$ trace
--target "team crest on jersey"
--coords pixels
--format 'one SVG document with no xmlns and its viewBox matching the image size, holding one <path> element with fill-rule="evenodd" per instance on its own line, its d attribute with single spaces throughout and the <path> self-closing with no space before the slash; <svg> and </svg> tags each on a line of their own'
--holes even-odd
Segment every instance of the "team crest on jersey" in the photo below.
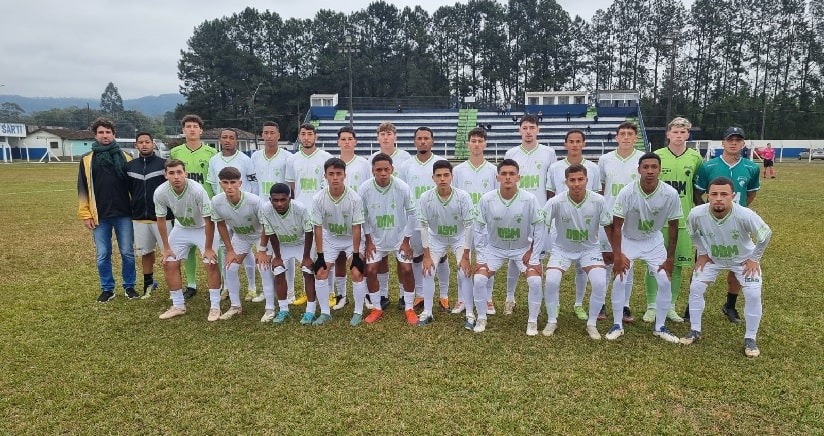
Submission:
<svg viewBox="0 0 824 436">
<path fill-rule="evenodd" d="M 691 178 L 692 174 L 692 169 L 690 168 L 685 168 L 684 170 L 684 174 L 687 179 Z"/>
<path fill-rule="evenodd" d="M 524 217 L 520 214 L 516 215 L 515 215 L 514 219 L 516 223 L 520 224 L 522 222 L 523 218 Z"/>
<path fill-rule="evenodd" d="M 390 208 L 393 209 L 397 208 L 396 207 L 396 204 L 393 200 L 390 204 Z"/>
<path fill-rule="evenodd" d="M 665 175 L 669 175 L 669 174 L 671 171 L 671 169 L 669 168 L 662 168 L 661 170 L 661 174 Z"/>
<path fill-rule="evenodd" d="M 590 215 L 588 215 L 584 217 L 584 220 L 587 225 L 591 224 L 592 218 L 592 216 Z"/>
<path fill-rule="evenodd" d="M 488 180 L 483 180 L 482 183 L 483 188 L 486 189 L 488 186 Z"/>
<path fill-rule="evenodd" d="M 745 177 L 739 177 L 738 180 L 738 184 L 743 188 L 746 186 L 747 180 Z"/>
<path fill-rule="evenodd" d="M 651 211 L 652 216 L 658 216 L 660 212 L 660 209 L 658 208 L 652 208 Z"/>
<path fill-rule="evenodd" d="M 453 214 L 453 219 L 454 221 L 458 221 L 459 219 L 459 218 L 458 214 Z"/>
<path fill-rule="evenodd" d="M 572 221 L 572 218 L 568 216 L 564 216 L 562 219 L 563 222 L 568 224 L 569 223 Z"/>
<path fill-rule="evenodd" d="M 738 240 L 740 236 L 740 232 L 738 230 L 734 230 L 730 232 L 730 235 L 733 240 Z"/>
</svg>

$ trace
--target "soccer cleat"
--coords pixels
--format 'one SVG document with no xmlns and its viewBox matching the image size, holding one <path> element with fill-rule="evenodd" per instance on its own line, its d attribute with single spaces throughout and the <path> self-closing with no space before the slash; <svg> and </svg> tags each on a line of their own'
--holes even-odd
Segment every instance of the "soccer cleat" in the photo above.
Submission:
<svg viewBox="0 0 824 436">
<path fill-rule="evenodd" d="M 210 309 L 208 314 L 207 317 L 207 321 L 212 322 L 219 320 L 221 316 L 221 312 L 219 308 L 214 308 Z"/>
<path fill-rule="evenodd" d="M 299 321 L 301 325 L 308 325 L 312 324 L 315 320 L 315 314 L 313 313 L 305 312 L 300 321 Z"/>
<path fill-rule="evenodd" d="M 549 322 L 548 322 L 544 329 L 542 331 L 542 335 L 545 336 L 552 336 L 555 332 L 557 328 L 557 323 Z"/>
<path fill-rule="evenodd" d="M 171 306 L 168 310 L 159 316 L 159 318 L 164 320 L 183 315 L 186 313 L 186 308 L 184 307 Z"/>
<path fill-rule="evenodd" d="M 493 302 L 491 301 L 487 301 L 487 315 L 494 315 L 496 314 L 496 310 Z"/>
<path fill-rule="evenodd" d="M 429 314 L 425 312 L 422 312 L 419 317 L 416 325 L 420 327 L 425 326 L 433 322 L 433 317 Z"/>
<path fill-rule="evenodd" d="M 486 330 L 486 326 L 487 320 L 485 319 L 478 319 L 475 323 L 475 324 L 473 328 L 473 332 L 478 333 L 484 332 Z"/>
<path fill-rule="evenodd" d="M 722 313 L 727 317 L 729 321 L 736 324 L 741 322 L 738 311 L 735 307 L 729 308 L 724 304 L 721 309 Z"/>
<path fill-rule="evenodd" d="M 623 329 L 620 325 L 616 324 L 614 324 L 607 333 L 604 337 L 608 340 L 615 340 L 624 334 L 624 330 Z"/>
<path fill-rule="evenodd" d="M 188 300 L 195 296 L 197 292 L 196 288 L 192 287 L 187 287 L 183 294 L 184 299 Z"/>
<path fill-rule="evenodd" d="M 656 314 L 656 310 L 653 306 L 653 308 L 647 308 L 642 318 L 644 322 L 651 323 L 655 321 Z"/>
<path fill-rule="evenodd" d="M 751 338 L 745 338 L 744 343 L 744 354 L 748 357 L 757 357 L 760 355 L 760 351 L 757 346 L 755 339 Z"/>
<path fill-rule="evenodd" d="M 449 306 L 449 302 L 448 298 L 440 298 L 439 300 L 440 308 L 442 313 L 449 313 L 450 311 Z"/>
<path fill-rule="evenodd" d="M 312 322 L 313 327 L 314 326 L 320 326 L 328 323 L 331 322 L 332 318 L 331 314 L 326 314 L 322 313 L 319 317 Z"/>
<path fill-rule="evenodd" d="M 388 298 L 384 296 L 381 296 L 380 303 L 381 308 L 382 310 L 386 310 L 389 306 L 390 302 Z"/>
<path fill-rule="evenodd" d="M 330 308 L 336 305 L 337 303 L 337 295 L 330 294 L 329 297 L 329 306 Z"/>
<path fill-rule="evenodd" d="M 129 299 L 139 299 L 141 295 L 137 293 L 134 289 L 135 288 L 126 288 L 125 291 L 125 296 Z"/>
<path fill-rule="evenodd" d="M 370 324 L 375 322 L 379 320 L 383 315 L 383 310 L 377 309 L 378 308 L 373 308 L 367 316 L 364 321 Z"/>
<path fill-rule="evenodd" d="M 690 319 L 690 315 L 689 306 L 686 306 L 683 314 L 682 317 L 685 321 L 688 321 Z"/>
<path fill-rule="evenodd" d="M 580 306 L 576 305 L 575 307 L 574 305 L 574 312 L 576 316 L 579 320 L 586 320 L 588 319 L 588 315 L 587 313 L 582 306 Z"/>
<path fill-rule="evenodd" d="M 264 311 L 264 313 L 260 320 L 262 323 L 272 322 L 275 317 L 275 311 L 270 309 Z"/>
<path fill-rule="evenodd" d="M 255 290 L 248 289 L 246 294 L 245 297 L 245 301 L 250 302 L 254 301 L 254 299 L 258 296 L 258 292 Z"/>
<path fill-rule="evenodd" d="M 623 315 L 622 319 L 623 323 L 633 323 L 634 321 L 634 317 L 633 317 L 629 307 L 625 306 L 623 309 Z"/>
<path fill-rule="evenodd" d="M 304 305 L 307 303 L 307 299 L 306 295 L 302 295 L 302 296 L 296 298 L 294 302 L 293 302 L 290 304 L 297 305 Z"/>
<path fill-rule="evenodd" d="M 265 296 L 262 291 L 261 293 L 259 293 L 253 298 L 252 298 L 251 302 L 255 303 L 259 303 L 265 301 Z"/>
<path fill-rule="evenodd" d="M 465 319 L 464 328 L 471 331 L 474 329 L 475 325 L 475 318 L 473 317 L 466 317 Z"/>
<path fill-rule="evenodd" d="M 229 294 L 228 289 L 222 289 L 220 293 L 220 297 L 221 301 L 225 301 L 229 299 Z"/>
<path fill-rule="evenodd" d="M 653 335 L 671 343 L 679 343 L 680 339 L 666 328 L 667 327 L 663 326 L 658 330 L 653 331 Z"/>
<path fill-rule="evenodd" d="M 365 306 L 367 310 L 371 310 L 375 307 L 373 303 L 371 301 L 370 295 L 366 295 L 364 302 Z"/>
<path fill-rule="evenodd" d="M 272 322 L 275 324 L 282 324 L 286 322 L 287 320 L 291 318 L 291 315 L 289 311 L 282 310 L 280 311 L 279 311 L 275 317 Z"/>
<path fill-rule="evenodd" d="M 404 310 L 406 320 L 409 324 L 416 325 L 418 320 L 418 318 L 416 314 L 415 313 L 414 309 Z"/>
<path fill-rule="evenodd" d="M 152 294 L 153 291 L 156 290 L 159 285 L 157 282 L 153 282 L 153 283 L 147 286 L 144 286 L 143 297 L 142 295 L 141 299 L 147 299 L 151 298 Z"/>
<path fill-rule="evenodd" d="M 504 315 L 509 315 L 513 314 L 516 305 L 515 301 L 512 301 L 508 300 L 506 301 L 505 302 L 504 311 Z"/>
<path fill-rule="evenodd" d="M 351 319 L 350 321 L 350 325 L 353 326 L 358 326 L 362 321 L 362 315 L 360 314 L 355 313 Z"/>
<path fill-rule="evenodd" d="M 457 314 L 461 313 L 466 310 L 466 307 L 463 301 L 458 300 L 451 312 L 453 314 Z"/>
<path fill-rule="evenodd" d="M 220 316 L 220 320 L 228 320 L 237 315 L 243 314 L 242 313 L 242 308 L 239 306 L 231 306 L 226 312 L 221 315 Z"/>
<path fill-rule="evenodd" d="M 527 323 L 526 334 L 528 336 L 537 336 L 538 334 L 538 329 L 537 322 L 529 322 Z"/>
<path fill-rule="evenodd" d="M 403 311 L 407 309 L 406 308 L 405 300 L 402 294 L 401 296 L 400 294 L 397 307 L 398 309 Z"/>
<path fill-rule="evenodd" d="M 671 321 L 679 323 L 684 321 L 684 319 L 678 315 L 676 311 L 672 308 L 667 312 L 667 319 L 671 320 Z"/>
<path fill-rule="evenodd" d="M 341 295 L 336 295 L 334 299 L 334 304 L 332 305 L 332 309 L 335 310 L 339 310 L 346 306 L 348 303 L 348 301 L 346 297 Z"/>
<path fill-rule="evenodd" d="M 600 340 L 601 336 L 596 326 L 587 325 L 585 330 L 591 339 L 596 340 Z"/>
<path fill-rule="evenodd" d="M 102 291 L 100 295 L 98 297 L 96 301 L 99 303 L 102 303 L 107 302 L 115 298 L 115 295 L 113 291 Z"/>
<path fill-rule="evenodd" d="M 597 316 L 597 320 L 605 320 L 606 318 L 606 308 L 603 304 Z"/>
<path fill-rule="evenodd" d="M 682 338 L 681 338 L 679 342 L 684 345 L 689 345 L 699 341 L 701 338 L 701 332 L 694 330 L 690 330 L 687 334 L 687 335 Z"/>
<path fill-rule="evenodd" d="M 421 310 L 423 308 L 424 300 L 424 299 L 420 297 L 416 297 L 413 302 L 413 308 L 417 310 Z"/>
<path fill-rule="evenodd" d="M 287 294 L 287 304 L 289 305 L 293 305 L 295 301 L 295 297 L 294 294 Z"/>
</svg>

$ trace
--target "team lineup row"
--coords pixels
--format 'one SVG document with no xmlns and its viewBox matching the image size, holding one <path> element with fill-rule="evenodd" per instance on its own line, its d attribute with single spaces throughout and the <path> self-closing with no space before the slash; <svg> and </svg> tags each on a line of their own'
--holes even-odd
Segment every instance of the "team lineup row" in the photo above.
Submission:
<svg viewBox="0 0 824 436">
<path fill-rule="evenodd" d="M 494 273 L 508 262 L 506 313 L 513 310 L 515 285 L 521 272 L 529 285 L 527 335 L 538 335 L 538 313 L 545 304 L 548 320 L 542 333 L 550 337 L 557 327 L 558 293 L 562 272 L 577 263 L 575 312 L 587 320 L 586 332 L 594 339 L 602 338 L 594 324 L 605 303 L 607 279 L 614 272 L 612 303 L 614 323 L 605 338 L 613 340 L 623 335 L 623 321 L 632 321 L 628 306 L 633 260 L 646 260 L 655 289 L 644 320 L 655 321 L 654 335 L 670 342 L 692 343 L 700 338 L 704 291 L 721 269 L 728 269 L 745 287 L 745 354 L 758 355 L 755 338 L 761 313 L 759 260 L 769 238 L 769 228 L 753 212 L 734 202 L 741 197 L 737 183 L 702 169 L 700 155 L 695 168 L 674 170 L 665 155 L 634 151 L 637 127 L 627 122 L 617 128 L 618 149 L 601 157 L 597 165 L 582 158 L 585 133 L 571 130 L 566 137 L 567 158 L 558 162 L 552 149 L 537 143 L 538 120 L 525 115 L 519 127 L 524 144 L 511 150 L 497 168 L 482 158 L 487 134 L 479 128 L 469 133 L 470 159 L 456 167 L 431 153 L 432 131 L 424 126 L 415 131 L 415 157 L 395 148 L 395 127 L 386 122 L 377 129 L 381 149 L 370 161 L 354 156 L 356 133 L 349 128 L 339 130 L 340 158 L 316 148 L 314 126 L 300 126 L 301 150 L 293 155 L 277 148 L 277 124 L 265 123 L 262 135 L 267 146 L 249 158 L 236 150 L 236 134 L 230 128 L 221 132 L 221 153 L 199 162 L 191 158 L 205 147 L 190 148 L 188 130 L 198 142 L 199 118 L 182 121 L 188 143 L 175 148 L 162 173 L 167 182 L 131 196 L 147 204 L 153 199 L 156 232 L 137 241 L 138 254 L 144 257 L 144 293 L 156 287 L 151 276 L 155 239 L 162 244 L 164 269 L 173 304 L 160 318 L 171 318 L 186 313 L 179 263 L 194 259 L 192 248 L 200 248 L 206 266 L 211 306 L 208 320 L 229 319 L 241 312 L 239 266 L 254 260 L 260 269 L 266 306 L 263 321 L 284 322 L 289 319 L 291 261 L 301 264 L 307 301 L 302 323 L 321 325 L 332 319 L 330 309 L 345 306 L 347 259 L 354 298 L 352 325 L 380 320 L 388 301 L 388 255 L 395 255 L 407 321 L 422 326 L 432 322 L 435 274 L 442 283 L 440 305 L 448 308 L 448 252 L 453 251 L 458 262 L 458 302 L 453 312 L 466 311 L 465 326 L 478 333 L 485 331 Z M 688 299 L 691 331 L 680 340 L 665 327 L 665 320 L 674 316 L 675 279 L 683 265 L 692 262 L 693 243 L 699 253 Z M 676 118 L 668 129 L 669 145 L 683 145 L 690 129 Z M 735 241 L 719 240 L 728 232 L 708 228 L 703 219 L 735 227 Z M 227 312 L 220 311 L 221 271 L 231 302 Z M 693 209 L 693 185 L 714 203 Z M 589 313 L 581 313 L 587 279 L 592 286 Z M 215 229 L 226 250 L 220 262 L 214 249 Z M 113 278 L 108 291 L 101 271 L 102 301 L 113 298 Z M 544 285 L 541 254 L 549 254 Z M 740 129 L 723 140 L 744 140 Z M 135 294 L 132 284 L 124 274 L 124 287 Z M 255 192 L 269 193 L 269 201 L 261 201 Z M 173 216 L 176 224 L 169 232 L 166 218 Z M 418 315 L 414 309 L 421 298 L 424 308 Z M 153 225 L 149 222 L 134 222 L 134 228 Z M 364 305 L 373 306 L 364 319 Z M 151 156 L 140 156 L 144 166 Z"/>
</svg>

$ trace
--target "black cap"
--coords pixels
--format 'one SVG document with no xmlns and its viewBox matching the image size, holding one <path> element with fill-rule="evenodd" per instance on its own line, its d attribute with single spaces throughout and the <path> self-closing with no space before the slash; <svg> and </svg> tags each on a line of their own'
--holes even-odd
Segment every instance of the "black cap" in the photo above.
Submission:
<svg viewBox="0 0 824 436">
<path fill-rule="evenodd" d="M 735 136 L 735 135 L 739 136 L 743 139 L 745 139 L 745 135 L 743 130 L 739 127 L 730 127 L 725 130 L 723 137 L 723 139 L 727 139 L 731 136 Z"/>
</svg>

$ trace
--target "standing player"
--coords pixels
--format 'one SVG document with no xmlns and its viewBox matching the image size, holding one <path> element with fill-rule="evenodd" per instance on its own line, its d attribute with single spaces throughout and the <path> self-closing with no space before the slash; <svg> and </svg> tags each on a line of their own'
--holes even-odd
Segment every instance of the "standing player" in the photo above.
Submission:
<svg viewBox="0 0 824 436">
<path fill-rule="evenodd" d="M 556 233 L 546 270 L 545 296 L 548 322 L 544 330 L 545 335 L 552 335 L 557 327 L 557 309 L 559 302 L 559 292 L 563 273 L 575 262 L 584 271 L 592 286 L 586 331 L 593 340 L 600 340 L 601 336 L 596 327 L 599 312 L 605 303 L 607 276 L 599 242 L 599 229 L 611 224 L 609 212 L 605 208 L 605 200 L 601 195 L 587 188 L 589 184 L 587 168 L 579 162 L 564 168 L 567 191 L 548 200 L 544 208 L 546 226 L 553 228 Z M 537 334 L 537 311 L 530 305 L 530 321 L 536 323 L 534 330 L 529 328 L 527 334 Z"/>
<path fill-rule="evenodd" d="M 321 314 L 312 325 L 322 325 L 332 320 L 329 303 L 328 273 L 333 264 L 325 259 L 336 259 L 342 252 L 352 262 L 350 267 L 353 284 L 353 296 L 366 295 L 366 285 L 363 278 L 365 266 L 361 254 L 364 248 L 361 228 L 364 221 L 363 203 L 359 195 L 345 185 L 346 165 L 340 158 L 330 158 L 324 165 L 324 174 L 328 186 L 315 195 L 312 213 L 312 219 L 317 257 L 314 263 L 317 299 L 321 307 Z"/>
<path fill-rule="evenodd" d="M 468 142 L 469 156 L 468 160 L 456 166 L 453 170 L 453 186 L 465 191 L 470 195 L 473 203 L 473 215 L 477 215 L 477 205 L 481 197 L 487 192 L 498 189 L 497 168 L 485 159 L 484 154 L 487 143 L 487 131 L 480 127 L 475 127 L 468 134 Z M 496 311 L 493 302 L 492 296 L 494 285 L 494 276 L 487 281 L 487 315 L 494 315 Z M 464 301 L 460 297 L 452 311 L 454 315 L 465 310 L 465 301 L 470 307 L 474 306 L 470 300 Z M 474 230 L 470 234 L 470 243 L 467 248 L 472 252 L 474 248 Z M 460 281 L 458 281 L 459 287 L 459 294 L 473 296 L 460 288 Z M 458 270 L 458 278 L 462 272 Z"/>
<path fill-rule="evenodd" d="M 774 163 L 775 153 L 775 149 L 771 147 L 771 143 L 767 143 L 766 148 L 759 150 L 757 150 L 757 154 L 763 159 L 763 177 L 766 178 L 768 170 L 769 168 L 770 178 L 775 178 Z"/>
<path fill-rule="evenodd" d="M 472 201 L 468 193 L 452 186 L 453 177 L 451 164 L 446 160 L 439 160 L 433 164 L 433 180 L 436 185 L 435 189 L 427 191 L 419 199 L 417 212 L 423 249 L 423 286 L 424 308 L 419 316 L 417 326 L 424 326 L 433 321 L 433 307 L 435 262 L 441 263 L 446 262 L 447 253 L 452 249 L 458 264 L 459 300 L 473 301 L 470 273 L 470 250 L 472 227 L 474 217 Z"/>
<path fill-rule="evenodd" d="M 165 160 L 154 153 L 155 146 L 152 135 L 146 132 L 139 132 L 136 136 L 135 146 L 139 153 L 139 157 L 126 163 L 126 172 L 129 178 L 129 186 L 136 253 L 141 259 L 144 283 L 142 299 L 150 298 L 152 292 L 158 286 L 153 277 L 156 247 L 159 242 L 161 253 L 164 249 L 157 227 L 153 198 L 155 189 L 165 182 Z"/>
<path fill-rule="evenodd" d="M 388 270 L 388 255 L 394 253 L 397 262 L 397 274 L 402 287 L 402 295 L 406 310 L 406 318 L 409 323 L 417 324 L 417 317 L 413 309 L 414 289 L 415 285 L 412 270 L 412 251 L 410 243 L 411 236 L 417 226 L 417 221 L 409 187 L 406 183 L 392 175 L 394 171 L 391 157 L 380 152 L 372 161 L 372 171 L 375 177 L 362 184 L 358 191 L 364 205 L 364 224 L 366 265 L 365 269 L 367 285 L 372 301 L 383 302 L 379 280 L 380 270 Z M 351 325 L 360 324 L 365 296 L 355 294 L 355 307 Z M 375 322 L 382 316 L 385 309 L 381 304 L 375 304 L 366 319 L 367 323 Z"/>
<path fill-rule="evenodd" d="M 679 339 L 665 327 L 666 314 L 670 305 L 670 276 L 672 272 L 677 239 L 677 224 L 682 215 L 678 193 L 669 185 L 659 180 L 661 158 L 656 153 L 645 153 L 639 160 L 639 168 L 640 180 L 623 188 L 616 199 L 613 211 L 613 222 L 610 241 L 613 251 L 615 278 L 613 285 L 612 302 L 614 324 L 606 335 L 607 340 L 614 340 L 623 335 L 622 318 L 625 296 L 620 290 L 625 289 L 627 272 L 631 264 L 637 259 L 645 261 L 651 274 L 653 274 L 658 283 L 656 306 L 657 310 L 653 335 L 669 342 L 677 343 Z M 668 243 L 665 248 L 661 230 L 667 222 L 669 234 Z"/>
<path fill-rule="evenodd" d="M 179 160 L 184 163 L 188 177 L 202 185 L 211 199 L 214 195 L 211 185 L 206 182 L 210 159 L 218 152 L 212 147 L 201 143 L 201 137 L 203 130 L 203 122 L 199 115 L 185 115 L 181 120 L 181 124 L 186 143 L 171 149 L 169 159 Z M 185 260 L 185 270 L 187 281 L 187 287 L 183 294 L 186 300 L 196 295 L 196 273 L 197 259 L 194 245 Z"/>
<path fill-rule="evenodd" d="M 540 253 L 545 244 L 545 227 L 540 205 L 535 197 L 524 189 L 518 188 L 519 176 L 517 162 L 511 159 L 504 159 L 498 166 L 498 181 L 501 188 L 484 194 L 478 205 L 476 241 L 477 257 L 477 264 L 475 269 L 473 294 L 477 318 L 473 330 L 476 334 L 485 331 L 487 322 L 486 306 L 486 283 L 506 261 L 514 262 L 519 272 L 526 274 L 529 289 L 528 300 L 530 307 L 540 308 L 542 298 Z M 528 322 L 527 330 L 530 335 L 537 331 L 537 318 L 534 322 Z M 467 329 L 471 326 L 473 319 L 467 319 Z"/>
<path fill-rule="evenodd" d="M 745 142 L 744 131 L 739 127 L 729 127 L 724 134 L 722 142 L 723 150 L 722 154 L 704 163 L 700 168 L 695 183 L 696 205 L 704 201 L 697 201 L 707 191 L 709 182 L 717 177 L 723 176 L 732 180 L 735 188 L 735 196 L 734 200 L 742 206 L 749 207 L 754 200 L 757 192 L 760 188 L 760 171 L 758 165 L 749 159 L 743 159 L 740 152 Z M 727 272 L 728 289 L 727 300 L 721 309 L 731 323 L 740 323 L 740 317 L 735 306 L 741 286 L 733 272 Z"/>
<path fill-rule="evenodd" d="M 539 127 L 539 121 L 535 115 L 527 114 L 520 121 L 519 130 L 522 140 L 521 145 L 508 150 L 505 155 L 505 159 L 514 159 L 520 166 L 520 181 L 519 188 L 533 195 L 540 205 L 544 205 L 548 197 L 546 176 L 549 166 L 557 160 L 554 149 L 538 143 Z M 515 303 L 515 291 L 519 275 L 519 269 L 516 261 L 510 261 L 507 270 L 507 294 L 503 313 L 507 315 L 514 311 Z M 535 247 L 538 254 L 549 247 Z"/>
<path fill-rule="evenodd" d="M 734 203 L 734 184 L 729 178 L 719 177 L 710 182 L 708 194 L 708 204 L 698 206 L 690 211 L 688 218 L 688 230 L 698 253 L 693 279 L 690 288 L 690 315 L 691 331 L 681 340 L 681 344 L 691 344 L 702 338 L 701 318 L 705 306 L 704 293 L 720 272 L 725 269 L 735 274 L 739 283 L 743 284 L 745 300 L 744 310 L 745 318 L 744 352 L 747 357 L 756 357 L 761 355 L 756 343 L 756 337 L 762 314 L 761 295 L 762 285 L 761 258 L 769 242 L 772 233 L 770 228 L 754 211 Z"/>
<path fill-rule="evenodd" d="M 211 216 L 211 204 L 207 191 L 195 181 L 189 179 L 183 162 L 175 159 L 169 159 L 165 165 L 165 173 L 167 181 L 155 190 L 154 199 L 158 229 L 165 248 L 163 254 L 163 266 L 172 301 L 172 305 L 167 311 L 160 315 L 160 319 L 169 319 L 186 313 L 185 301 L 182 289 L 182 281 L 180 273 L 180 261 L 186 259 L 191 252 L 191 248 L 195 247 L 201 251 L 206 270 L 210 301 L 210 309 L 207 321 L 217 321 L 220 316 L 220 275 L 217 264 L 217 256 L 212 247 L 215 231 Z M 172 230 L 168 233 L 166 215 L 171 212 L 175 217 L 175 224 Z"/>
</svg>

